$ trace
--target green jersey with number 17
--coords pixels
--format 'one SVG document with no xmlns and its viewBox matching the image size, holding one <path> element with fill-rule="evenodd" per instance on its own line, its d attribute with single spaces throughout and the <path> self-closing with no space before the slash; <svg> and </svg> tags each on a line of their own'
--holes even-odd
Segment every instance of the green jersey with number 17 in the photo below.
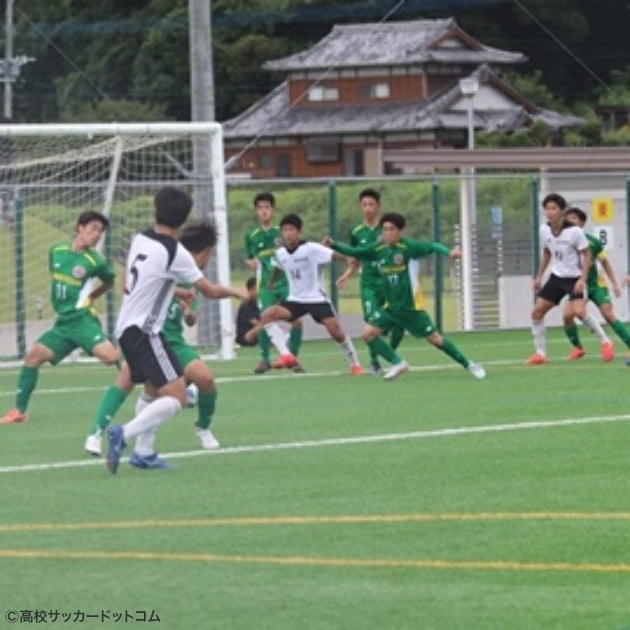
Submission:
<svg viewBox="0 0 630 630">
<path fill-rule="evenodd" d="M 87 307 L 82 305 L 88 296 L 94 289 L 95 279 L 98 278 L 105 283 L 113 282 L 115 278 L 115 273 L 102 256 L 94 250 L 75 251 L 70 244 L 59 244 L 51 247 L 49 254 L 49 271 L 51 278 L 51 302 L 54 310 L 60 315 L 67 315 Z"/>
<path fill-rule="evenodd" d="M 409 239 L 402 239 L 390 246 L 383 243 L 377 243 L 367 247 L 355 248 L 339 243 L 333 243 L 332 249 L 344 255 L 355 257 L 360 260 L 374 262 L 385 282 L 383 291 L 386 308 L 394 312 L 421 310 L 416 303 L 419 284 L 413 260 L 436 253 L 447 256 L 451 250 L 446 246 L 437 242 L 416 241 Z"/>
<path fill-rule="evenodd" d="M 275 253 L 277 249 L 283 245 L 280 228 L 277 226 L 272 226 L 266 230 L 261 227 L 254 228 L 248 231 L 245 237 L 245 253 L 247 259 L 257 259 L 259 263 L 256 273 L 259 287 L 266 288 L 269 282 L 273 270 L 276 266 L 276 260 Z M 287 282 L 283 273 L 274 283 L 276 289 L 286 286 Z"/>
</svg>

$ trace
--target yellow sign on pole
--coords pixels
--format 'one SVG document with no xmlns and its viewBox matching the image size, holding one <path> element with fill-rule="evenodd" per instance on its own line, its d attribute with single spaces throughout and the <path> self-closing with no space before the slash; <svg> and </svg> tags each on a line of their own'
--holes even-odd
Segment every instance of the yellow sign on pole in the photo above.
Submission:
<svg viewBox="0 0 630 630">
<path fill-rule="evenodd" d="M 593 199 L 591 218 L 594 223 L 612 223 L 614 212 L 614 204 L 611 198 L 602 197 Z"/>
</svg>

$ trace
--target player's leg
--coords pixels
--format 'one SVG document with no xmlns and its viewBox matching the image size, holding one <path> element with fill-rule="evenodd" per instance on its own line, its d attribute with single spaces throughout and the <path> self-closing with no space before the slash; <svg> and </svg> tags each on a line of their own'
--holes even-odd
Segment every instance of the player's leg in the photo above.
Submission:
<svg viewBox="0 0 630 630">
<path fill-rule="evenodd" d="M 473 362 L 460 350 L 456 344 L 446 337 L 442 336 L 435 327 L 430 317 L 426 311 L 416 311 L 408 323 L 407 328 L 414 337 L 424 337 L 427 342 L 443 352 L 448 356 L 461 365 L 476 378 L 483 379 L 486 374 L 482 366 Z"/>
<path fill-rule="evenodd" d="M 266 329 L 262 327 L 258 329 L 256 338 L 260 353 L 261 359 L 258 365 L 255 369 L 255 373 L 263 373 L 271 369 L 270 351 L 271 347 L 271 339 Z M 258 308 L 262 313 L 277 302 L 273 290 L 263 287 L 259 287 L 257 296 Z"/>
<path fill-rule="evenodd" d="M 0 420 L 0 424 L 6 424 L 25 421 L 28 417 L 27 410 L 31 397 L 36 387 L 40 367 L 47 362 L 55 365 L 73 351 L 77 347 L 66 333 L 63 326 L 56 325 L 47 331 L 35 342 L 26 355 L 18 378 L 15 407 L 7 412 Z"/>
<path fill-rule="evenodd" d="M 186 388 L 182 370 L 178 360 L 162 334 L 156 335 L 143 334 L 136 326 L 126 330 L 119 342 L 130 368 L 133 382 L 150 382 L 156 390 L 157 397 L 129 422 L 124 425 L 111 425 L 108 432 L 110 442 L 107 458 L 107 466 L 111 473 L 116 473 L 122 452 L 129 441 L 144 433 L 154 432 L 164 423 L 179 412 L 186 404 Z M 165 468 L 169 465 L 158 456 L 154 449 L 150 454 L 140 441 L 129 463 L 140 468 Z"/>
<path fill-rule="evenodd" d="M 599 305 L 599 309 L 607 323 L 609 323 L 617 335 L 623 342 L 628 350 L 630 350 L 630 333 L 626 325 L 617 318 L 609 298 L 609 300 Z M 602 357 L 604 360 L 608 360 L 608 354 L 604 355 L 604 346 L 602 346 Z M 628 354 L 625 361 L 626 365 L 630 365 L 630 354 Z"/>
<path fill-rule="evenodd" d="M 612 301 L 609 291 L 607 287 L 594 287 L 589 290 L 589 298 L 598 308 L 604 319 L 611 327 L 628 348 L 630 347 L 630 335 L 624 324 L 617 319 L 612 306 Z M 591 315 L 589 315 L 590 320 L 595 323 L 598 329 L 592 329 L 600 342 L 601 357 L 605 361 L 610 361 L 614 359 L 614 346 L 611 340 L 607 336 L 595 318 Z M 590 328 L 590 321 L 584 320 L 585 325 Z"/>
<path fill-rule="evenodd" d="M 570 360 L 577 360 L 581 358 L 586 354 L 580 339 L 578 330 L 575 321 L 573 304 L 569 301 L 565 303 L 563 310 L 563 328 L 566 336 L 573 347 L 573 348 L 567 358 Z"/>
<path fill-rule="evenodd" d="M 371 319 L 378 310 L 379 304 L 376 294 L 372 289 L 361 287 L 360 296 L 364 322 L 369 323 Z M 368 349 L 370 361 L 370 372 L 375 375 L 381 375 L 383 371 L 378 358 L 378 354 L 374 348 L 368 344 Z"/>
<path fill-rule="evenodd" d="M 542 288 L 537 297 L 531 315 L 531 328 L 535 349 L 535 353 L 527 359 L 526 365 L 538 365 L 547 363 L 546 340 L 544 317 L 550 309 L 557 305 L 565 294 L 556 284 L 549 280 Z"/>
<path fill-rule="evenodd" d="M 200 358 L 197 358 L 186 365 L 184 373 L 187 382 L 194 383 L 197 387 L 199 391 L 198 402 L 198 418 L 195 427 L 196 435 L 205 449 L 215 449 L 220 447 L 219 443 L 210 430 L 211 425 L 216 406 L 217 394 L 215 382 L 212 374 L 208 367 Z"/>
<path fill-rule="evenodd" d="M 102 398 L 98 406 L 91 430 L 84 443 L 84 450 L 89 454 L 96 456 L 101 456 L 102 435 L 134 387 L 131 377 L 130 369 L 127 363 L 123 362 L 115 382 L 106 392 Z"/>
<path fill-rule="evenodd" d="M 363 373 L 363 369 L 360 364 L 354 345 L 350 337 L 344 332 L 338 319 L 332 307 L 329 303 L 316 304 L 309 305 L 309 310 L 311 315 L 316 322 L 321 324 L 325 327 L 332 339 L 339 343 L 349 362 L 351 374 L 359 375 Z"/>
</svg>

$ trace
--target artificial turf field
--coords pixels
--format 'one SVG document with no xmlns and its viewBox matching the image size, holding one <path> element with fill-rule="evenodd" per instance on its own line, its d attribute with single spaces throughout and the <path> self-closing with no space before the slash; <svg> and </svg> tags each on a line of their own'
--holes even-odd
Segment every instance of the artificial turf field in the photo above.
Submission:
<svg viewBox="0 0 630 630">
<path fill-rule="evenodd" d="M 0 627 L 6 616 L 24 624 L 39 611 L 52 612 L 45 624 L 97 628 L 146 624 L 166 628 L 250 628 L 593 629 L 630 629 L 630 369 L 625 366 L 620 342 L 614 362 L 602 363 L 594 338 L 584 338 L 588 355 L 578 362 L 565 361 L 569 347 L 558 331 L 549 331 L 549 366 L 525 367 L 521 362 L 533 351 L 528 331 L 453 335 L 464 352 L 487 368 L 488 378 L 479 382 L 427 344 L 406 338 L 400 352 L 415 368 L 395 382 L 346 374 L 346 359 L 332 341 L 306 343 L 301 352 L 307 375 L 279 372 L 255 376 L 256 350 L 240 350 L 238 360 L 211 364 L 218 380 L 219 400 L 213 430 L 223 447 L 219 452 L 202 453 L 193 432 L 194 411 L 186 410 L 162 428 L 158 446 L 175 467 L 172 471 L 139 471 L 123 462 L 116 477 L 109 474 L 102 463 L 85 456 L 81 447 L 99 398 L 114 378 L 114 369 L 82 364 L 42 369 L 27 423 L 0 428 Z M 12 405 L 17 369 L 0 370 L 0 401 L 4 410 Z M 134 400 L 129 399 L 117 419 L 129 420 Z M 362 359 L 367 363 L 365 348 L 357 341 Z"/>
</svg>

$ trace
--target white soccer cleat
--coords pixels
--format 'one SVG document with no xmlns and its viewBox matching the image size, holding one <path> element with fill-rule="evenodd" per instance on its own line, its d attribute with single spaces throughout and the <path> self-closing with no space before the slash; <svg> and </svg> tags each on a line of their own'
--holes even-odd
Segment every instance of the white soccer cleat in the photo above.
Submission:
<svg viewBox="0 0 630 630">
<path fill-rule="evenodd" d="M 486 377 L 486 372 L 484 368 L 480 365 L 472 362 L 471 361 L 466 369 L 477 379 L 482 379 Z"/>
<path fill-rule="evenodd" d="M 197 405 L 198 399 L 198 390 L 197 386 L 193 383 L 192 383 L 186 388 L 187 408 L 193 408 Z"/>
<path fill-rule="evenodd" d="M 220 445 L 209 429 L 204 429 L 196 428 L 196 435 L 199 439 L 203 448 L 207 450 L 212 450 L 220 448 Z"/>
<path fill-rule="evenodd" d="M 100 431 L 94 434 L 90 434 L 86 439 L 84 445 L 84 450 L 90 455 L 97 457 L 101 457 L 102 440 L 101 433 Z"/>
<path fill-rule="evenodd" d="M 405 372 L 409 369 L 409 365 L 404 360 L 400 363 L 392 365 L 390 369 L 384 374 L 383 379 L 387 381 L 390 381 L 396 378 Z"/>
</svg>

